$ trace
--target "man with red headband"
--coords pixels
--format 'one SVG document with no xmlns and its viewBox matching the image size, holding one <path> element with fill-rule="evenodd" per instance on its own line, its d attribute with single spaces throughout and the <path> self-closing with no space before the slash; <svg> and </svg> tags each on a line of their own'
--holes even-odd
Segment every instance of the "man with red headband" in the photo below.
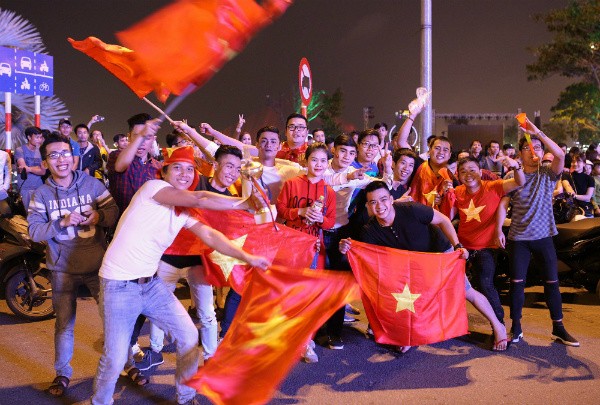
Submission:
<svg viewBox="0 0 600 405">
<path fill-rule="evenodd" d="M 113 241 L 109 246 L 100 269 L 100 307 L 104 329 L 104 348 L 95 377 L 92 404 L 111 404 L 116 382 L 128 358 L 129 341 L 138 315 L 143 314 L 159 327 L 173 337 L 177 349 L 176 380 L 177 403 L 195 403 L 195 390 L 183 384 L 198 371 L 198 331 L 181 303 L 156 275 L 159 261 L 166 248 L 170 246 L 181 229 L 186 227 L 209 246 L 228 256 L 236 258 L 261 269 L 266 269 L 270 264 L 267 259 L 246 252 L 232 244 L 224 235 L 194 219 L 186 212 L 185 207 L 221 210 L 250 208 L 248 201 L 241 202 L 240 198 L 228 197 L 206 191 L 188 191 L 199 178 L 194 165 L 193 147 L 184 147 L 173 150 L 167 158 L 161 171 L 162 179 L 149 180 L 138 190 L 120 219 Z"/>
</svg>

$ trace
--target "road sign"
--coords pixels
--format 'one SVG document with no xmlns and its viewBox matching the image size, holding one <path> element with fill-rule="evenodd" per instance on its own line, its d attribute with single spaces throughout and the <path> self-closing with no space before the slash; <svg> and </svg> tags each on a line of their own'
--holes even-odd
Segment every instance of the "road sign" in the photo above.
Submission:
<svg viewBox="0 0 600 405">
<path fill-rule="evenodd" d="M 306 58 L 302 58 L 300 62 L 299 69 L 299 88 L 303 106 L 308 106 L 311 100 L 312 96 L 312 76 L 309 63 Z"/>
<path fill-rule="evenodd" d="M 48 55 L 11 48 L 0 47 L 0 91 L 21 94 L 53 96 L 53 57 Z"/>
</svg>

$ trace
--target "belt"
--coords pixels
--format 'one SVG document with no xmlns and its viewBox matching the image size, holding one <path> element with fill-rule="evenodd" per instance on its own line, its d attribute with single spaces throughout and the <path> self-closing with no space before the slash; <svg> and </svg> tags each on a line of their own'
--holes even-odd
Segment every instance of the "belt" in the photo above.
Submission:
<svg viewBox="0 0 600 405">
<path fill-rule="evenodd" d="M 157 279 L 157 275 L 155 272 L 155 274 L 149 277 L 143 277 L 127 281 L 135 283 L 140 284 L 145 284 L 149 283 L 155 279 L 156 277 Z"/>
</svg>

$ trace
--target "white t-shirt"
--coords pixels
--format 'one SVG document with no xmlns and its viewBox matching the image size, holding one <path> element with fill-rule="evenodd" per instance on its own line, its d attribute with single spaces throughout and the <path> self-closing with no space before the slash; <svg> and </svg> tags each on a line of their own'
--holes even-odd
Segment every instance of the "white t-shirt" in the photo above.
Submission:
<svg viewBox="0 0 600 405">
<path fill-rule="evenodd" d="M 177 215 L 173 207 L 160 204 L 152 198 L 159 190 L 172 185 L 162 180 L 148 180 L 134 195 L 128 207 L 123 214 L 119 222 L 113 239 L 106 252 L 99 273 L 100 277 L 113 280 L 131 280 L 143 277 L 150 277 L 156 273 L 160 259 L 163 253 L 172 243 L 182 227 L 190 228 L 195 225 L 198 221 L 190 217 L 187 213 L 183 212 Z"/>
<path fill-rule="evenodd" d="M 276 159 L 275 166 L 270 167 L 266 166 L 263 167 L 263 173 L 261 179 L 258 180 L 260 184 L 268 187 L 271 192 L 271 202 L 274 203 L 277 199 L 281 191 L 284 182 L 300 175 L 306 171 L 299 164 L 280 159 Z M 249 181 L 242 177 L 242 193 L 243 197 L 249 197 L 251 190 L 251 185 Z"/>
</svg>

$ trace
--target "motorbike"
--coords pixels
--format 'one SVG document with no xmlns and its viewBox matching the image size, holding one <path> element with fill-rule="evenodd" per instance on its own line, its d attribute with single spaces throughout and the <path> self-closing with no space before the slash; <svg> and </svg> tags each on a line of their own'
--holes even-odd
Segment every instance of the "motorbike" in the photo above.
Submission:
<svg viewBox="0 0 600 405">
<path fill-rule="evenodd" d="M 21 318 L 32 321 L 42 320 L 50 318 L 55 314 L 52 301 L 51 275 L 45 264 L 45 244 L 33 242 L 28 235 L 28 225 L 18 193 L 10 191 L 9 196 L 10 212 L 0 216 L 0 292 L 1 298 L 5 298 L 8 306 L 13 313 Z"/>
</svg>

